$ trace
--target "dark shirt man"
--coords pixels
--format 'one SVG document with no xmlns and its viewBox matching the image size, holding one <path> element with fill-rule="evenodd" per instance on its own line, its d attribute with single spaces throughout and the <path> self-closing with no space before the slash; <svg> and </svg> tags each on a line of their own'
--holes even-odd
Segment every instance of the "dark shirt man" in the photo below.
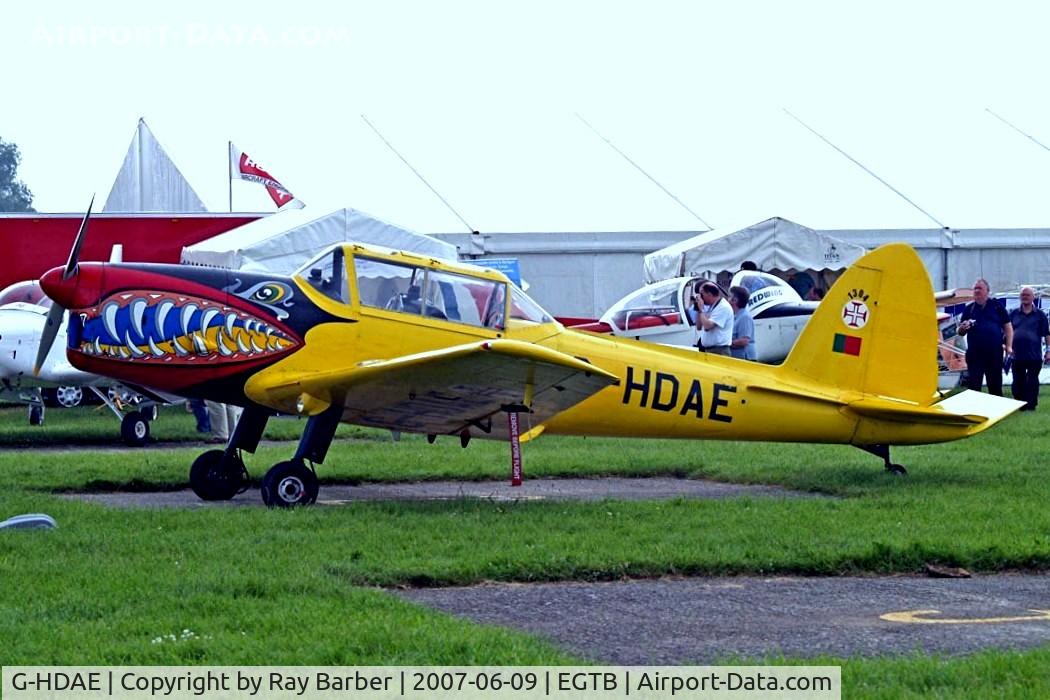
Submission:
<svg viewBox="0 0 1050 700">
<path fill-rule="evenodd" d="M 749 292 L 745 287 L 739 286 L 730 287 L 729 303 L 734 313 L 732 340 L 730 346 L 731 356 L 741 359 L 757 360 L 757 349 L 754 339 L 755 332 L 753 319 L 747 308 L 747 304 L 749 297 Z"/>
<path fill-rule="evenodd" d="M 1004 306 L 989 296 L 989 284 L 983 279 L 978 279 L 974 284 L 973 290 L 974 302 L 965 307 L 959 329 L 959 335 L 966 337 L 968 345 L 966 354 L 967 370 L 967 388 L 979 391 L 986 380 L 989 394 L 1002 396 L 1002 384 L 1004 349 L 1007 355 L 1012 355 L 1013 330 Z"/>
<path fill-rule="evenodd" d="M 1020 410 L 1035 410 L 1038 402 L 1039 390 L 1039 373 L 1044 361 L 1050 361 L 1050 325 L 1045 314 L 1035 306 L 1035 294 L 1033 288 L 1025 287 L 1020 292 L 1020 307 L 1011 312 L 1010 319 L 1014 331 L 1013 340 L 1014 353 L 1012 394 L 1015 399 L 1025 401 L 1026 405 Z M 1047 350 L 1042 349 L 1045 340 Z"/>
</svg>

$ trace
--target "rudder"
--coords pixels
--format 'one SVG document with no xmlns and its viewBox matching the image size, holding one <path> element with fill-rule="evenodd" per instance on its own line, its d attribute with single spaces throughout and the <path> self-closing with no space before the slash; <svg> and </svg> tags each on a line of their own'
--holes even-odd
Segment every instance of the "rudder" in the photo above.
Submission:
<svg viewBox="0 0 1050 700">
<path fill-rule="evenodd" d="M 908 401 L 924 406 L 932 402 L 937 384 L 937 325 L 933 289 L 922 261 L 909 245 L 895 243 L 880 247 L 859 259 L 838 279 L 806 325 L 781 368 L 786 378 L 807 380 L 845 392 L 858 392 Z"/>
</svg>

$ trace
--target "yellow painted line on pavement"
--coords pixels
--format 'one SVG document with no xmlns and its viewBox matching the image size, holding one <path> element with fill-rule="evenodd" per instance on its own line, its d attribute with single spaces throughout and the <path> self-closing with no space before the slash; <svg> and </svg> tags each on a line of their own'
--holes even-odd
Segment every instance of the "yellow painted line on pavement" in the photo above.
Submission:
<svg viewBox="0 0 1050 700">
<path fill-rule="evenodd" d="M 990 624 L 1016 622 L 1045 621 L 1050 621 L 1050 610 L 1043 610 L 1029 609 L 1034 615 L 1026 615 L 1002 617 L 978 618 L 928 618 L 923 616 L 941 614 L 940 610 L 920 610 L 893 612 L 881 615 L 880 619 L 891 622 L 925 624 Z"/>
</svg>

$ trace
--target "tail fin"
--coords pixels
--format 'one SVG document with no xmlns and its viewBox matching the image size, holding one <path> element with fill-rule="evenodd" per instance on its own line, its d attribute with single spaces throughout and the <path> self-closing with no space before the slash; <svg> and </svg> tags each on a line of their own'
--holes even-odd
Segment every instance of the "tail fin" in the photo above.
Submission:
<svg viewBox="0 0 1050 700">
<path fill-rule="evenodd" d="M 927 273 L 915 250 L 904 244 L 891 244 L 880 247 L 860 258 L 838 279 L 806 325 L 780 370 L 785 375 L 834 387 L 845 392 L 855 391 L 912 402 L 925 407 L 933 401 L 937 380 L 937 325 L 933 290 Z"/>
</svg>

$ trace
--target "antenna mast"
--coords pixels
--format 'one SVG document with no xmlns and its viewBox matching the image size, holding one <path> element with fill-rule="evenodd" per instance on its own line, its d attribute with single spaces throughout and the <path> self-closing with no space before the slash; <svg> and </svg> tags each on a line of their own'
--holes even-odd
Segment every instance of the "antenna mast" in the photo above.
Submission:
<svg viewBox="0 0 1050 700">
<path fill-rule="evenodd" d="M 475 233 L 476 231 L 449 203 L 392 145 L 364 114 L 360 114 L 362 119 L 375 133 L 392 152 L 428 187 L 432 192 L 467 228 L 469 232 Z"/>
<path fill-rule="evenodd" d="M 1042 143 L 1032 136 L 1005 119 L 988 108 L 984 109 L 987 112 L 1037 145 L 1046 150 L 1050 151 L 1050 147 L 1049 147 Z"/>
<path fill-rule="evenodd" d="M 788 109 L 783 108 L 784 112 L 816 136 L 881 183 L 935 223 L 941 228 L 949 228 L 925 210 L 920 207 L 913 201 L 865 166 L 833 143 L 788 110 Z"/>
<path fill-rule="evenodd" d="M 595 134 L 609 145 L 609 146 L 677 203 L 710 230 L 714 228 L 695 212 L 691 209 L 620 149 L 600 133 L 585 119 L 578 112 L 574 115 Z"/>
</svg>

